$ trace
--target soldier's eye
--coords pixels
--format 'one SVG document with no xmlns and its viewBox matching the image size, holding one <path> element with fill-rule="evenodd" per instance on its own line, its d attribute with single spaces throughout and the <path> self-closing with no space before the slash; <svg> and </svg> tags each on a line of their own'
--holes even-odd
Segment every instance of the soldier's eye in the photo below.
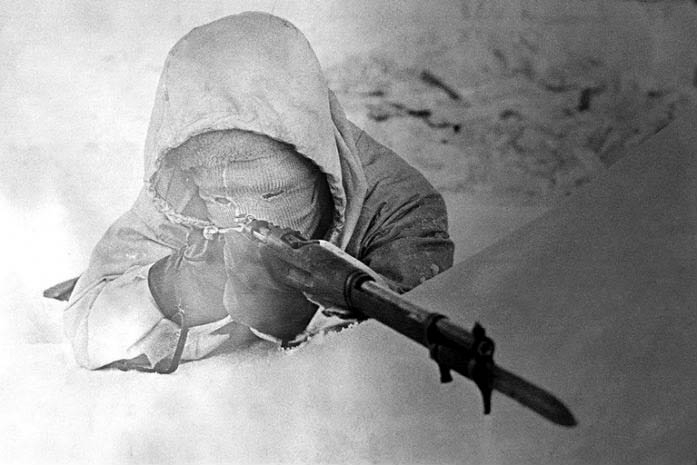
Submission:
<svg viewBox="0 0 697 465">
<path fill-rule="evenodd" d="M 261 195 L 264 200 L 269 200 L 273 198 L 277 197 L 284 193 L 284 191 L 282 188 L 281 190 L 270 192 Z"/>
<path fill-rule="evenodd" d="M 214 200 L 215 202 L 225 206 L 230 205 L 231 202 L 230 199 L 229 199 L 225 197 L 214 197 Z"/>
</svg>

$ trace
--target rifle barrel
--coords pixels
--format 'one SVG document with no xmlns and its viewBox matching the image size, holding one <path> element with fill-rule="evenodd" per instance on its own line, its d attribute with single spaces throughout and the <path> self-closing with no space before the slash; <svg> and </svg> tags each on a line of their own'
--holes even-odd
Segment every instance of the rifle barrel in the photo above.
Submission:
<svg viewBox="0 0 697 465">
<path fill-rule="evenodd" d="M 425 340 L 425 327 L 434 313 L 426 310 L 417 305 L 410 302 L 395 292 L 381 285 L 372 279 L 361 283 L 357 291 L 350 296 L 354 306 L 368 317 L 373 318 L 407 336 L 418 343 L 423 344 Z M 453 345 L 464 351 L 471 351 L 474 347 L 474 339 L 471 333 L 458 326 L 446 318 L 442 318 L 434 322 L 439 338 L 438 343 Z"/>
<path fill-rule="evenodd" d="M 360 283 L 351 295 L 351 301 L 354 307 L 366 316 L 377 320 L 422 345 L 427 346 L 429 337 L 426 333 L 432 322 L 434 334 L 431 340 L 439 346 L 436 360 L 441 366 L 441 370 L 446 367 L 476 382 L 481 389 L 477 377 L 483 374 L 475 372 L 473 362 L 476 356 L 478 342 L 474 335 L 441 315 L 430 312 L 408 301 L 395 292 L 382 286 L 374 280 L 367 280 Z M 496 365 L 491 361 L 486 368 L 490 387 L 515 400 L 556 424 L 569 427 L 578 424 L 572 413 L 562 402 L 551 393 Z M 482 392 L 485 398 L 485 413 L 488 409 L 487 404 L 486 393 Z M 433 315 L 441 317 L 434 320 Z"/>
</svg>

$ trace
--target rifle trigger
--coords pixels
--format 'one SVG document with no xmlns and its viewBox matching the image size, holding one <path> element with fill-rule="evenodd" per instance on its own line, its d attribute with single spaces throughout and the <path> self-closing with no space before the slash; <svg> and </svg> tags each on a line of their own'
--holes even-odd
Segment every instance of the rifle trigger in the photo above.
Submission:
<svg viewBox="0 0 697 465">
<path fill-rule="evenodd" d="M 440 361 L 439 347 L 440 347 L 436 340 L 438 336 L 438 332 L 435 325 L 437 321 L 447 317 L 444 315 L 436 313 L 430 313 L 424 323 L 424 343 L 428 348 L 431 357 L 438 365 L 441 383 L 448 383 L 453 381 L 453 378 L 451 374 L 450 367 Z"/>
<path fill-rule="evenodd" d="M 429 349 L 431 357 L 437 364 L 439 369 L 440 375 L 440 382 L 444 384 L 454 381 L 449 367 L 439 361 L 439 346 L 436 344 L 432 344 Z"/>
</svg>

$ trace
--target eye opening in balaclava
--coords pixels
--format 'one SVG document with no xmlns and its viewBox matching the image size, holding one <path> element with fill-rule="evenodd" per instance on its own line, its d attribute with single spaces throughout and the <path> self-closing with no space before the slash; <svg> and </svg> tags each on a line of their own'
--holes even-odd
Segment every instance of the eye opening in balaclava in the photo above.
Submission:
<svg viewBox="0 0 697 465">
<path fill-rule="evenodd" d="M 281 226 L 291 228 L 308 237 L 323 237 L 331 222 L 333 205 L 326 178 L 314 163 L 294 150 L 292 146 L 260 134 L 240 130 L 209 131 L 191 138 L 168 154 L 168 162 L 189 173 L 197 186 L 199 195 L 207 208 L 209 219 L 215 226 L 226 227 L 234 225 L 234 218 L 241 214 L 249 214 Z"/>
</svg>

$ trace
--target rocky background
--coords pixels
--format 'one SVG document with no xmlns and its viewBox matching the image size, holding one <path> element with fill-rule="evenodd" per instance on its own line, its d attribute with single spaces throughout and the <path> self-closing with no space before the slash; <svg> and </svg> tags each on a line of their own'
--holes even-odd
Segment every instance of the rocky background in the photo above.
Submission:
<svg viewBox="0 0 697 465">
<path fill-rule="evenodd" d="M 681 107 L 695 101 L 697 82 L 697 6 L 692 2 L 666 2 L 548 1 L 544 2 L 462 1 L 451 13 L 460 17 L 447 27 L 421 31 L 422 37 L 404 41 L 404 49 L 422 48 L 422 53 L 408 61 L 384 52 L 352 57 L 327 69 L 329 79 L 353 119 L 429 175 L 431 181 L 443 191 L 467 192 L 479 199 L 500 202 L 541 204 L 571 194 L 631 150 L 620 150 L 638 144 L 667 124 Z"/>
</svg>

